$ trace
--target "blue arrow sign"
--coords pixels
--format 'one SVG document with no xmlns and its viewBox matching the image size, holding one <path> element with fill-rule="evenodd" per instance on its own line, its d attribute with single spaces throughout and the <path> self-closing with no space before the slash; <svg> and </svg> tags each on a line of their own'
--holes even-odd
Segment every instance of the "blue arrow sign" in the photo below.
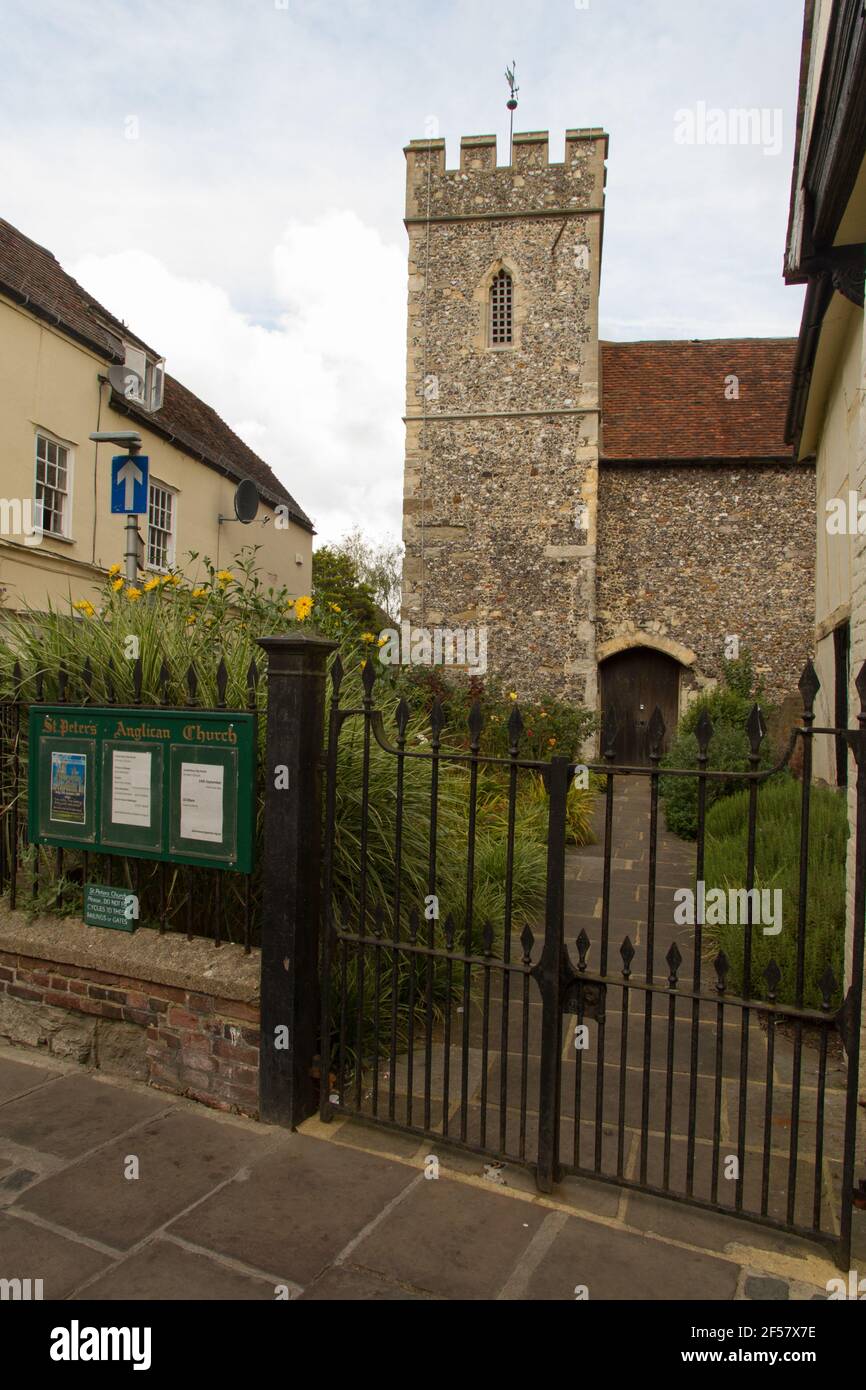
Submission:
<svg viewBox="0 0 866 1390">
<path fill-rule="evenodd" d="M 116 514 L 146 514 L 148 509 L 148 457 L 141 455 L 121 455 L 112 457 L 111 500 L 111 513 Z"/>
</svg>

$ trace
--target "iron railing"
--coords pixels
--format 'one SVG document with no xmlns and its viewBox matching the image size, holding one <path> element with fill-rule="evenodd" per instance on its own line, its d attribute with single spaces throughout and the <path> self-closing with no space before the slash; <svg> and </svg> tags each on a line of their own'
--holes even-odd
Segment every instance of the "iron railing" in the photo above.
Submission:
<svg viewBox="0 0 866 1390">
<path fill-rule="evenodd" d="M 661 768 L 664 726 L 657 710 L 650 722 L 648 767 L 617 765 L 615 716 L 605 718 L 602 760 L 587 767 L 601 783 L 600 853 L 570 852 L 565 845 L 569 788 L 579 764 L 558 756 L 548 763 L 521 756 L 522 720 L 514 707 L 507 758 L 481 752 L 482 716 L 477 704 L 469 714 L 467 751 L 443 747 L 444 710 L 435 700 L 423 742 L 412 736 L 406 700 L 397 705 L 393 737 L 374 703 L 372 662 L 365 670 L 362 706 L 340 709 L 340 660 L 333 667 L 328 739 L 321 978 L 321 1119 L 343 1113 L 532 1169 L 542 1191 L 569 1174 L 587 1176 L 808 1236 L 830 1246 L 845 1269 L 850 1255 L 866 899 L 866 665 L 857 680 L 862 706 L 856 730 L 817 729 L 813 709 L 819 683 L 810 662 L 800 682 L 804 717 L 775 766 L 759 766 L 766 729 L 757 705 L 747 720 L 748 769 L 734 773 L 709 768 L 712 726 L 705 716 L 697 725 L 698 768 Z M 704 880 L 708 787 L 718 779 L 745 788 L 748 801 L 744 888 L 758 883 L 762 786 L 787 771 L 796 745 L 802 746 L 796 943 L 788 975 L 770 958 L 757 991 L 754 982 L 755 919 L 753 894 L 747 890 L 739 981 L 724 950 L 710 951 L 706 925 L 677 931 L 662 897 L 672 867 L 681 886 Z M 845 738 L 858 764 L 853 920 L 848 922 L 850 973 L 843 997 L 838 941 L 820 976 L 820 1002 L 806 1000 L 813 743 L 818 736 Z M 518 807 L 524 779 L 542 777 L 548 794 L 544 912 L 519 910 Z M 478 845 L 486 830 L 480 778 L 498 782 L 504 809 L 504 897 L 499 921 L 479 915 Z M 661 777 L 696 779 L 698 815 L 694 860 L 686 879 L 673 838 L 659 830 Z M 419 775 L 425 779 L 427 851 L 424 873 L 406 870 L 407 778 L 417 821 Z M 360 788 L 340 784 L 338 751 L 352 721 L 360 721 Z M 455 891 L 453 826 L 443 828 L 443 814 L 457 794 L 465 803 L 462 886 Z M 346 825 L 346 794 L 355 799 L 358 862 L 347 892 L 345 853 L 334 852 Z M 390 840 L 393 875 L 385 878 L 372 836 Z M 372 758 L 392 760 L 390 785 L 371 775 Z M 624 813 L 631 817 L 630 839 L 617 845 Z M 570 951 L 565 922 L 583 922 Z M 614 940 L 626 915 L 639 923 Z M 442 862 L 445 838 L 453 861 Z"/>
</svg>

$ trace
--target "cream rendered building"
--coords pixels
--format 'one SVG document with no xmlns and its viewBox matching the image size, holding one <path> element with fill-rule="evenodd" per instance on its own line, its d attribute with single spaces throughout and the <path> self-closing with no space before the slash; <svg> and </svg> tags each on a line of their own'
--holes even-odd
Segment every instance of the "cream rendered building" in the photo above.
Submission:
<svg viewBox="0 0 866 1390">
<path fill-rule="evenodd" d="M 206 555 L 218 567 L 228 567 L 243 545 L 259 545 L 257 562 L 266 585 L 286 586 L 293 597 L 310 592 L 313 524 L 265 462 L 249 449 L 211 408 L 162 371 L 160 356 L 91 298 L 61 267 L 52 254 L 0 219 L 0 612 L 92 597 L 111 564 L 123 561 L 123 517 L 110 512 L 111 457 L 123 449 L 88 439 L 92 431 L 139 431 L 150 472 L 148 516 L 139 518 L 144 552 L 143 578 L 175 565 L 194 580 Z M 252 478 L 260 497 L 254 522 L 244 526 L 234 518 L 233 499 L 239 481 Z M 107 375 L 112 368 L 137 371 L 144 399 L 161 407 L 151 411 L 112 386 Z M 190 566 L 188 552 L 198 552 L 199 560 Z"/>
<path fill-rule="evenodd" d="M 818 726 L 856 727 L 861 698 L 854 681 L 866 661 L 866 338 L 864 334 L 864 279 L 866 275 L 866 11 L 861 0 L 806 0 L 800 79 L 797 134 L 785 268 L 788 283 L 806 283 L 807 289 L 795 364 L 787 430 L 800 458 L 815 456 L 817 480 L 816 583 L 816 666 L 821 685 L 816 706 Z M 856 764 L 841 740 L 835 750 L 830 739 L 815 739 L 815 773 L 829 783 L 848 787 L 850 826 L 848 869 L 849 905 L 846 970 L 851 983 L 855 880 Z"/>
</svg>

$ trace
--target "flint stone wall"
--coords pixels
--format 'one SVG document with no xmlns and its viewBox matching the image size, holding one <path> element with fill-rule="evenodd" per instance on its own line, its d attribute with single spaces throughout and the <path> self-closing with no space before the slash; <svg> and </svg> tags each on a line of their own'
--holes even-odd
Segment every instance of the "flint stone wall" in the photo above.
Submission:
<svg viewBox="0 0 866 1390">
<path fill-rule="evenodd" d="M 735 635 L 751 652 L 769 700 L 777 703 L 792 693 L 814 645 L 815 473 L 811 466 L 743 461 L 742 466 L 686 462 L 680 465 L 601 464 L 599 487 L 598 530 L 598 644 L 601 657 L 620 639 L 627 646 L 644 640 L 661 647 L 676 644 L 695 656 L 684 678 L 685 687 L 696 690 L 721 676 L 726 636 Z"/>
</svg>

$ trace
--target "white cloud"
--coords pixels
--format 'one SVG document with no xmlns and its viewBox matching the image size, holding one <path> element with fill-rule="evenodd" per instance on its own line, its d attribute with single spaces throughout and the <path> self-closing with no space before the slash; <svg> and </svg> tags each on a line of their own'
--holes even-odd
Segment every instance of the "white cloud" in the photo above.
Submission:
<svg viewBox="0 0 866 1390">
<path fill-rule="evenodd" d="M 298 0 L 278 9 L 273 0 L 135 0 L 69 0 L 36 8 L 31 0 L 4 0 L 4 81 L 0 86 L 0 214 L 54 252 L 97 295 L 167 355 L 170 369 L 223 415 L 292 488 L 328 539 L 356 522 L 371 533 L 400 530 L 406 278 L 403 145 L 434 116 L 454 168 L 461 135 L 496 130 L 501 161 L 508 158 L 505 63 L 517 57 L 520 101 L 514 129 L 550 129 L 552 158 L 562 159 L 565 126 L 603 126 L 611 134 L 600 327 L 608 338 L 796 333 L 804 291 L 781 278 L 803 8 L 793 0 L 727 0 L 724 5 L 681 0 L 595 0 L 584 10 L 569 0 L 544 5 L 498 0 L 495 23 L 503 48 L 491 47 L 490 4 L 474 0 L 434 7 L 419 0 L 342 0 L 337 6 Z M 754 147 L 680 146 L 674 140 L 675 112 L 700 103 L 724 108 L 760 106 L 783 111 L 784 151 L 773 160 Z M 139 139 L 125 139 L 130 114 L 139 118 Z"/>
<path fill-rule="evenodd" d="M 333 211 L 310 223 L 290 222 L 271 255 L 271 313 L 268 327 L 254 322 L 218 285 L 174 273 L 159 257 L 136 249 L 82 257 L 68 269 L 85 288 L 166 357 L 167 370 L 214 408 L 273 469 L 316 523 L 320 541 L 337 538 L 357 522 L 370 535 L 399 534 L 403 441 L 402 411 L 405 358 L 405 259 L 352 211 Z"/>
</svg>

